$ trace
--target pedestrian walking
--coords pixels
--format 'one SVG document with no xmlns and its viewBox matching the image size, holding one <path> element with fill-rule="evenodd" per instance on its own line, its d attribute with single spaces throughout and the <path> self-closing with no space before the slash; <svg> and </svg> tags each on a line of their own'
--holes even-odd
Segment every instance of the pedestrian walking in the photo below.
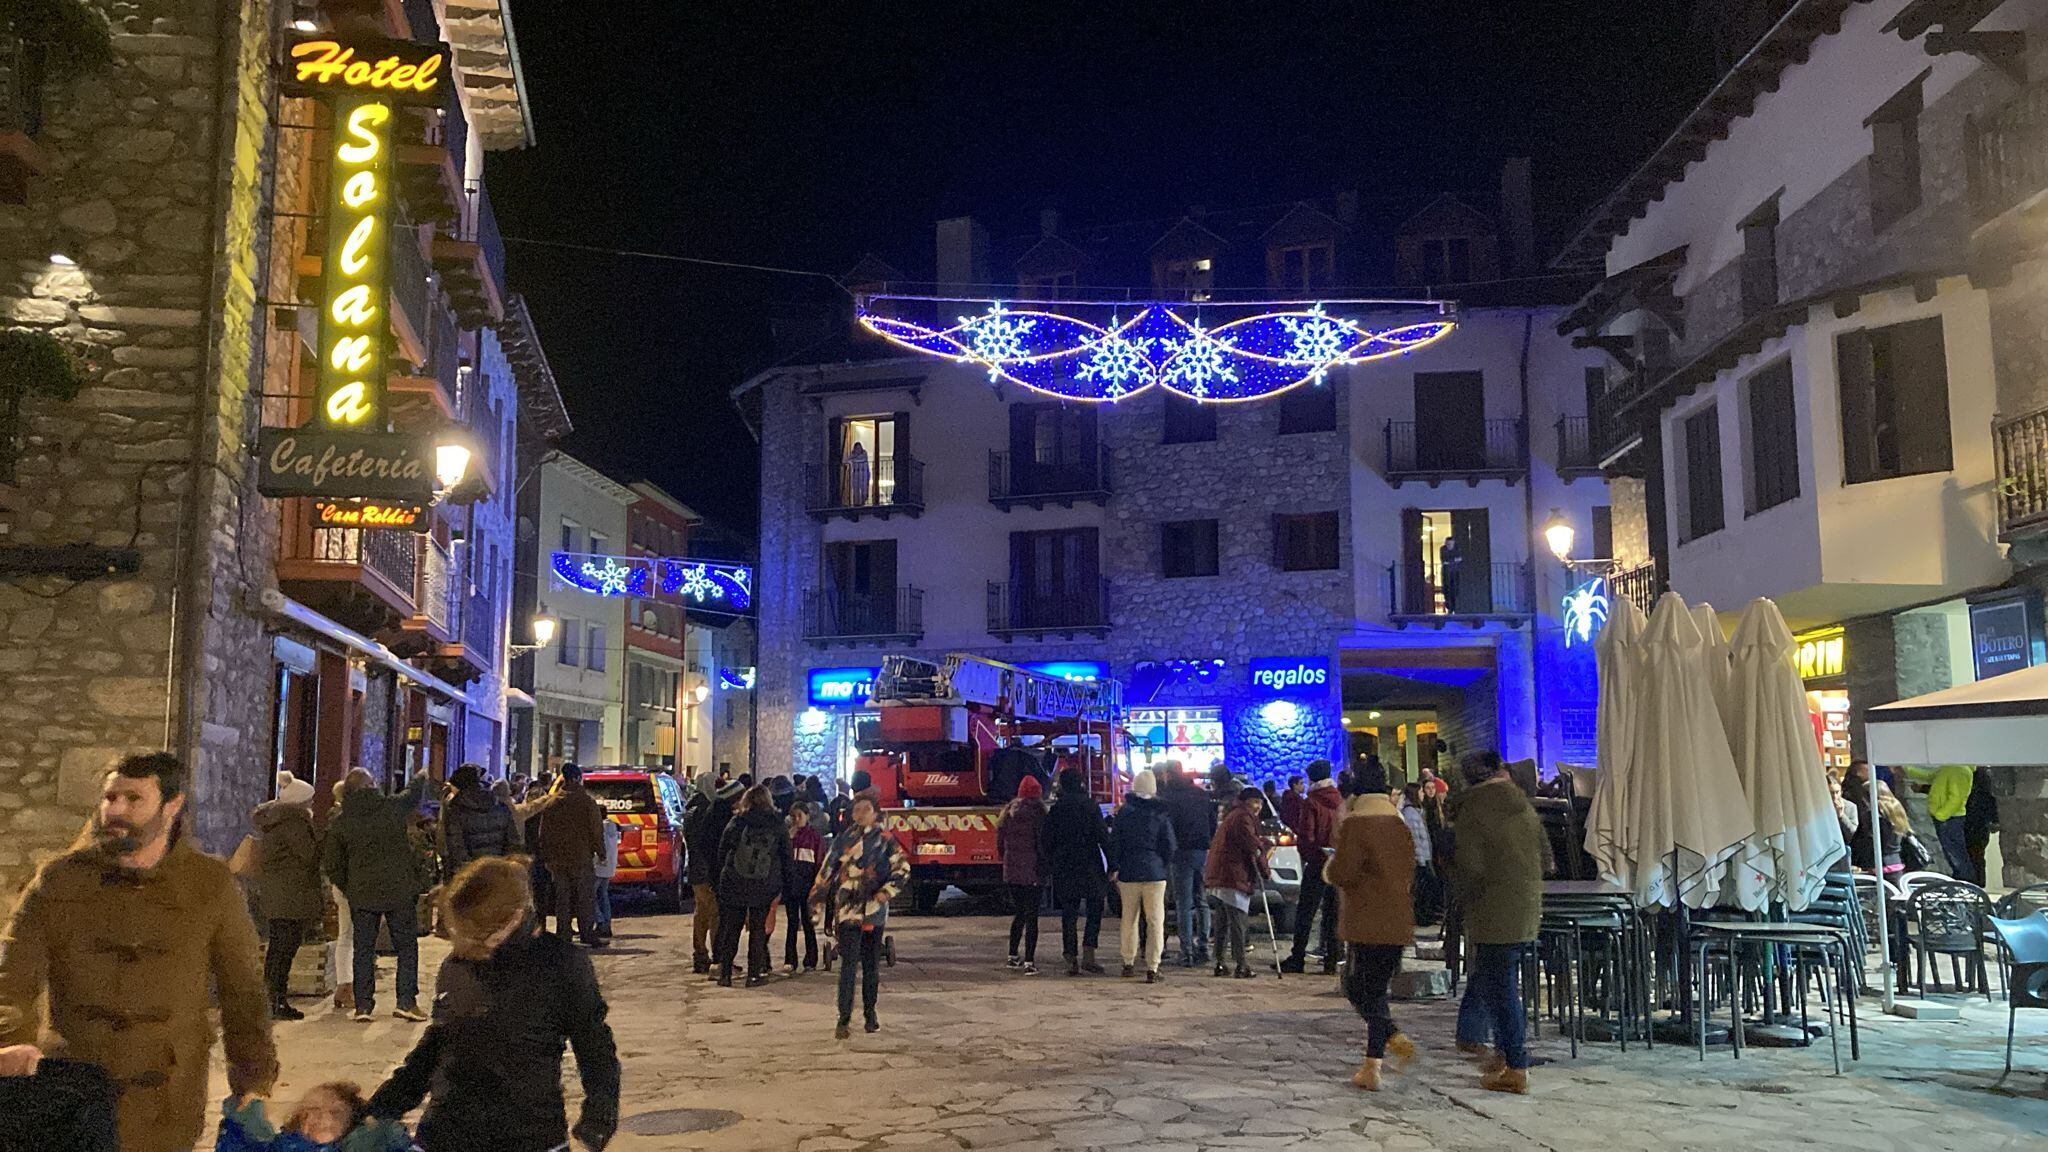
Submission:
<svg viewBox="0 0 2048 1152">
<path fill-rule="evenodd" d="M 1015 797 L 1003 809 L 997 831 L 998 853 L 1002 863 L 1003 879 L 1012 913 L 1009 931 L 1008 968 L 1026 975 L 1037 975 L 1035 960 L 1044 877 L 1040 856 L 1040 840 L 1046 817 L 1042 785 L 1035 775 L 1018 776 Z"/>
<path fill-rule="evenodd" d="M 323 846 L 323 872 L 346 897 L 351 919 L 353 1020 L 364 1024 L 374 1020 L 377 947 L 380 926 L 388 932 L 397 960 L 395 1016 L 412 1022 L 428 1018 L 418 1008 L 418 899 L 427 886 L 411 841 L 411 824 L 429 780 L 425 773 L 418 774 L 402 792 L 388 796 L 378 793 L 373 776 L 359 766 L 345 776 L 340 813 L 331 820 Z"/>
<path fill-rule="evenodd" d="M 243 896 L 225 862 L 200 852 L 182 831 L 188 777 L 183 763 L 166 752 L 127 756 L 102 779 L 100 800 L 88 828 L 74 848 L 44 864 L 22 892 L 0 938 L 0 1077 L 33 1076 L 44 1057 L 96 1064 L 120 1088 L 115 1118 L 122 1152 L 190 1152 L 206 1127 L 209 1068 L 217 1008 L 229 1089 L 238 1100 L 269 1094 L 278 1070 L 256 933 Z"/>
<path fill-rule="evenodd" d="M 785 966 L 793 971 L 798 969 L 797 938 L 800 929 L 804 939 L 802 971 L 815 970 L 818 960 L 817 934 L 809 897 L 820 869 L 825 848 L 823 836 L 813 824 L 819 811 L 806 799 L 792 803 L 788 818 L 790 853 L 782 900 L 787 925 L 785 943 Z"/>
<path fill-rule="evenodd" d="M 612 923 L 613 919 L 611 882 L 616 875 L 619 864 L 619 853 L 623 832 L 618 823 L 606 816 L 602 826 L 602 849 L 594 868 L 594 896 L 592 908 L 595 932 L 600 944 L 609 945 L 613 937 Z"/>
<path fill-rule="evenodd" d="M 510 805 L 493 791 L 484 788 L 481 766 L 466 762 L 457 768 L 449 780 L 454 790 L 443 806 L 441 839 L 444 870 L 450 875 L 472 860 L 484 857 L 511 855 L 521 843 L 517 821 Z"/>
<path fill-rule="evenodd" d="M 1285 790 L 1280 794 L 1278 806 L 1278 816 L 1282 823 L 1291 830 L 1296 828 L 1300 818 L 1301 806 L 1306 794 L 1306 781 L 1304 775 L 1294 774 L 1288 777 Z"/>
<path fill-rule="evenodd" d="M 1278 784 L 1272 779 L 1268 779 L 1261 785 L 1266 811 L 1273 814 L 1276 819 L 1282 819 L 1281 814 L 1283 810 Z"/>
<path fill-rule="evenodd" d="M 1369 1092 L 1379 1090 L 1382 1061 L 1390 1057 L 1397 1072 L 1413 1058 L 1416 1046 L 1394 1025 L 1389 1004 L 1389 982 L 1399 969 L 1404 950 L 1414 943 L 1413 888 L 1419 853 L 1409 825 L 1385 791 L 1367 791 L 1354 798 L 1339 825 L 1334 853 L 1325 869 L 1325 880 L 1338 895 L 1338 936 L 1348 950 L 1342 988 L 1367 1027 L 1364 1058 L 1353 1076 L 1354 1085 Z"/>
<path fill-rule="evenodd" d="M 707 770 L 695 777 L 693 794 L 686 807 L 684 829 L 687 856 L 686 875 L 693 897 L 691 936 L 694 973 L 712 973 L 712 954 L 718 938 L 718 908 L 716 888 L 720 857 L 719 842 L 731 818 L 733 805 L 742 790 L 737 784 L 717 785 L 715 774 Z"/>
<path fill-rule="evenodd" d="M 770 972 L 770 946 L 767 937 L 767 917 L 774 902 L 784 894 L 791 848 L 789 835 L 766 786 L 755 784 L 742 793 L 732 820 L 721 838 L 717 893 L 720 910 L 720 927 L 716 955 L 719 986 L 730 988 L 741 931 L 748 935 L 749 949 L 745 983 L 750 988 L 765 982 Z"/>
<path fill-rule="evenodd" d="M 1302 877 L 1295 918 L 1293 949 L 1281 966 L 1283 972 L 1300 973 L 1305 971 L 1307 949 L 1316 921 L 1321 918 L 1320 942 L 1323 973 L 1335 973 L 1338 957 L 1335 934 L 1336 897 L 1324 881 L 1323 873 L 1345 803 L 1331 779 L 1332 768 L 1328 761 L 1319 759 L 1310 763 L 1305 771 L 1310 782 L 1294 829 L 1302 866 Z M 1385 793 L 1385 780 L 1358 779 L 1362 791 Z"/>
<path fill-rule="evenodd" d="M 1934 822 L 1937 838 L 1951 876 L 1968 883 L 1981 884 L 1968 850 L 1967 814 L 1970 797 L 1974 788 L 1975 769 L 1966 765 L 1948 764 L 1933 768 L 1910 766 L 1904 769 L 1908 779 L 1928 785 L 1928 815 Z"/>
<path fill-rule="evenodd" d="M 1099 808 L 1080 769 L 1068 768 L 1060 772 L 1055 800 L 1047 814 L 1041 833 L 1041 864 L 1049 876 L 1062 919 L 1062 953 L 1068 976 L 1104 973 L 1096 954 L 1106 902 L 1104 853 L 1109 845 L 1109 833 Z M 1077 940 L 1077 926 L 1084 928 Z"/>
<path fill-rule="evenodd" d="M 890 901 L 909 881 L 910 863 L 893 836 L 880 826 L 880 805 L 874 795 L 862 793 L 848 805 L 848 827 L 834 837 L 812 898 L 824 905 L 825 922 L 833 928 L 840 962 L 835 1037 L 845 1040 L 849 1035 L 857 968 L 867 1033 L 878 1032 L 879 965 Z"/>
<path fill-rule="evenodd" d="M 1177 760 L 1166 760 L 1160 765 L 1160 798 L 1172 822 L 1177 846 L 1170 878 L 1170 894 L 1176 908 L 1180 966 L 1192 968 L 1206 964 L 1213 921 L 1204 892 L 1204 875 L 1209 847 L 1216 830 L 1217 810 L 1206 791 L 1191 779 Z"/>
<path fill-rule="evenodd" d="M 1178 847 L 1170 815 L 1158 800 L 1156 776 L 1151 770 L 1138 771 L 1112 828 L 1111 863 L 1123 907 L 1119 939 L 1123 978 L 1135 976 L 1142 933 L 1144 940 L 1145 982 L 1158 982 L 1165 935 L 1165 899 L 1168 878 Z"/>
<path fill-rule="evenodd" d="M 321 855 L 310 806 L 316 792 L 311 784 L 286 771 L 277 774 L 275 799 L 256 806 L 251 819 L 257 838 L 257 907 L 267 926 L 268 941 L 264 959 L 264 978 L 272 1020 L 294 1021 L 304 1019 L 304 1013 L 288 1004 L 289 978 L 294 959 L 310 930 L 316 930 L 325 916 L 324 884 L 320 870 Z"/>
<path fill-rule="evenodd" d="M 1457 1045 L 1459 1052 L 1482 1059 L 1484 1088 L 1520 1094 L 1528 1092 L 1525 1016 L 1517 982 L 1522 954 L 1539 933 L 1544 832 L 1533 805 L 1491 752 L 1465 755 L 1460 767 L 1467 787 L 1454 806 L 1454 881 L 1461 906 L 1463 937 L 1473 945 L 1474 957 L 1458 1018 Z"/>
<path fill-rule="evenodd" d="M 1410 835 L 1415 857 L 1412 904 L 1413 917 L 1416 924 L 1425 925 L 1436 924 L 1441 915 L 1443 902 L 1441 881 L 1434 868 L 1434 850 L 1429 828 L 1422 785 L 1411 783 L 1403 787 L 1400 793 L 1399 813 Z"/>
<path fill-rule="evenodd" d="M 1258 788 L 1247 786 L 1239 791 L 1234 802 L 1220 820 L 1208 853 L 1204 881 L 1214 917 L 1214 976 L 1222 977 L 1234 971 L 1226 965 L 1226 956 L 1233 964 L 1236 978 L 1252 978 L 1254 974 L 1245 959 L 1251 895 L 1271 876 L 1259 827 L 1265 798 Z"/>
<path fill-rule="evenodd" d="M 1983 768 L 1977 768 L 1967 802 L 1964 817 L 1966 848 L 1973 872 L 1972 881 L 1982 887 L 1988 884 L 1987 856 L 1990 839 L 1998 824 L 1998 808 L 1989 772 Z"/>
<path fill-rule="evenodd" d="M 562 764 L 557 789 L 540 813 L 537 855 L 546 868 L 552 893 L 556 935 L 571 940 L 571 922 L 584 945 L 592 947 L 603 946 L 594 927 L 595 865 L 603 849 L 603 826 L 608 822 L 599 803 L 584 787 L 581 766 L 572 761 Z"/>
<path fill-rule="evenodd" d="M 525 869 L 512 860 L 494 856 L 471 862 L 444 886 L 442 912 L 450 927 L 454 948 L 439 970 L 433 1020 L 401 1064 L 367 1102 L 369 1116 L 395 1122 L 426 1101 L 416 1134 L 421 1152 L 549 1152 L 566 1148 L 572 1134 L 586 1149 L 602 1150 L 618 1126 L 620 1066 L 603 999 L 589 958 L 562 936 L 542 932 Z M 571 1130 L 560 1080 L 564 1043 L 575 1056 L 583 1097 L 580 1118 Z"/>
</svg>

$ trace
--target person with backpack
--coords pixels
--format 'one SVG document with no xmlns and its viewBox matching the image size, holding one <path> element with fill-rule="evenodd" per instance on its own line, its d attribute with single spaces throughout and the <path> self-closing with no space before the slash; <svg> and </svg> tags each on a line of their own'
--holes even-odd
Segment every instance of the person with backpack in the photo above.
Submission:
<svg viewBox="0 0 2048 1152">
<path fill-rule="evenodd" d="M 1106 905 L 1104 853 L 1109 846 L 1109 833 L 1100 809 L 1081 770 L 1069 767 L 1060 773 L 1056 800 L 1048 813 L 1042 829 L 1040 859 L 1051 880 L 1055 901 L 1061 909 L 1063 956 L 1069 976 L 1104 973 L 1096 957 L 1101 923 Z M 1085 913 L 1085 932 L 1077 941 L 1077 925 Z"/>
<path fill-rule="evenodd" d="M 787 818 L 791 848 L 790 865 L 787 871 L 783 902 L 787 924 L 785 948 L 785 964 L 792 972 L 798 968 L 797 937 L 800 928 L 805 942 L 803 971 L 815 970 L 819 958 L 815 925 L 808 898 L 820 868 L 825 845 L 822 835 L 814 825 L 819 812 L 808 800 L 797 800 L 792 804 Z"/>
<path fill-rule="evenodd" d="M 1012 912 L 1007 967 L 1026 975 L 1037 975 L 1035 956 L 1043 891 L 1043 875 L 1040 856 L 1040 838 L 1047 811 L 1042 799 L 1043 787 L 1035 775 L 1023 775 L 1018 780 L 1016 797 L 1003 809 L 997 830 L 998 854 L 1002 862 L 1003 876 Z"/>
<path fill-rule="evenodd" d="M 720 987 L 731 987 L 739 938 L 743 929 L 750 939 L 745 985 L 751 988 L 765 982 L 770 970 L 770 946 L 767 937 L 767 918 L 772 905 L 784 894 L 791 853 L 791 839 L 766 785 L 752 785 L 741 795 L 736 813 L 720 840 L 721 861 L 718 872 L 718 900 L 720 908 L 720 929 L 716 960 Z"/>
</svg>

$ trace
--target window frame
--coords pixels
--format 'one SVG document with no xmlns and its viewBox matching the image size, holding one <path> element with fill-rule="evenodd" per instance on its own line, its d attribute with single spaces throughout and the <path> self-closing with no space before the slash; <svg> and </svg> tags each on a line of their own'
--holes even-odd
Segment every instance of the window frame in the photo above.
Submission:
<svg viewBox="0 0 2048 1152">
<path fill-rule="evenodd" d="M 1683 514 L 1681 544 L 1689 544 L 1726 529 L 1725 477 L 1722 465 L 1723 446 L 1720 431 L 1720 404 L 1711 402 L 1687 412 L 1678 418 L 1679 459 L 1682 479 L 1680 510 Z M 1713 452 L 1701 451 L 1706 446 L 1695 441 L 1709 438 L 1696 432 L 1701 429 L 1710 430 Z M 1712 512 L 1712 526 L 1702 527 L 1705 512 Z"/>
<path fill-rule="evenodd" d="M 608 640 L 604 626 L 600 623 L 592 622 L 585 625 L 584 634 L 584 666 L 587 670 L 595 672 L 604 672 L 608 670 L 608 663 L 605 645 Z"/>
<path fill-rule="evenodd" d="M 1339 509 L 1305 512 L 1275 512 L 1271 523 L 1274 536 L 1273 562 L 1276 570 L 1287 572 L 1340 571 L 1343 567 L 1342 542 L 1342 519 Z M 1305 556 L 1298 556 L 1290 544 L 1294 538 L 1291 533 L 1296 530 L 1306 533 L 1314 532 L 1327 521 L 1329 527 L 1328 541 L 1321 541 L 1307 535 L 1301 537 L 1307 544 Z M 1324 546 L 1328 549 L 1328 563 L 1320 563 Z"/>
<path fill-rule="evenodd" d="M 1745 516 L 1750 518 L 1803 496 L 1796 386 L 1790 357 L 1779 358 L 1742 378 L 1739 390 L 1743 451 Z M 1782 395 L 1769 397 L 1769 405 L 1759 405 L 1760 388 L 1782 386 Z"/>
<path fill-rule="evenodd" d="M 558 621 L 555 644 L 558 667 L 581 667 L 582 623 L 579 618 L 563 616 Z"/>
<path fill-rule="evenodd" d="M 1335 242 L 1331 239 L 1321 239 L 1274 246 L 1268 249 L 1269 287 L 1278 291 L 1308 293 L 1333 287 L 1335 278 Z M 1290 279 L 1289 256 L 1299 256 L 1298 278 Z M 1320 279 L 1315 274 L 1311 259 L 1316 253 L 1321 255 Z"/>
<path fill-rule="evenodd" d="M 1920 121 L 1924 112 L 1923 83 L 1932 72 L 1929 68 L 1874 110 L 1862 123 L 1871 131 L 1871 147 L 1868 163 L 1868 190 L 1872 233 L 1882 233 L 1921 206 L 1924 199 L 1924 158 L 1919 138 Z"/>
<path fill-rule="evenodd" d="M 1210 518 L 1167 521 L 1160 522 L 1161 575 L 1163 579 L 1193 579 L 1220 575 L 1220 520 Z M 1177 556 L 1183 561 L 1196 560 L 1192 565 L 1182 565 L 1186 570 L 1176 570 L 1175 560 Z M 1175 546 L 1177 533 L 1193 532 L 1194 536 L 1182 537 L 1180 547 Z M 1204 530 L 1206 533 L 1206 565 L 1202 561 Z"/>
<path fill-rule="evenodd" d="M 1889 324 L 1839 332 L 1834 339 L 1842 482 L 1845 486 L 1922 475 L 1938 475 L 1955 470 L 1952 385 L 1947 368 L 1946 316 L 1937 313 Z M 1894 347 L 1908 329 L 1933 333 L 1932 347 L 1918 350 L 1930 354 L 1929 362 L 1940 367 L 1940 420 L 1928 419 L 1922 427 L 1939 429 L 1939 454 L 1926 466 L 1906 467 L 1904 445 L 1899 443 L 1897 429 L 1909 426 L 1897 417 L 1901 409 L 1916 409 L 1931 403 L 1932 396 L 1900 396 L 1900 390 L 1890 371 L 1880 372 L 1880 341 L 1886 368 L 1892 369 L 1906 346 Z M 1852 443 L 1852 422 L 1858 412 L 1868 412 L 1868 445 Z M 1894 429 L 1890 452 L 1898 459 L 1889 471 L 1883 465 L 1885 428 Z M 1859 475 L 1857 465 L 1868 459 L 1869 472 Z M 1866 395 L 1852 396 L 1852 388 L 1864 387 Z M 1881 412 L 1881 401 L 1890 401 L 1890 410 Z M 1867 382 L 1855 379 L 1868 373 Z"/>
<path fill-rule="evenodd" d="M 1329 384 L 1318 384 L 1311 382 L 1288 389 L 1278 397 L 1278 416 L 1277 435 L 1292 435 L 1337 431 L 1338 424 L 1336 388 Z M 1311 409 L 1304 397 L 1321 397 Z"/>
</svg>

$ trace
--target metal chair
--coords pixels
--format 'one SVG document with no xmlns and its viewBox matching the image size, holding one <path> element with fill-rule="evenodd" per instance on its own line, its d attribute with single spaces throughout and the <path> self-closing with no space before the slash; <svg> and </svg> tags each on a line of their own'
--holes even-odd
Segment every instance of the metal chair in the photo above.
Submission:
<svg viewBox="0 0 2048 1152">
<path fill-rule="evenodd" d="M 1902 873 L 1893 881 L 1901 891 L 1908 896 L 1919 887 L 1932 883 L 1960 882 L 1948 874 L 1922 870 Z"/>
<path fill-rule="evenodd" d="M 2007 986 L 2008 1002 L 2008 1031 L 2003 1079 L 2011 1074 L 2012 1052 L 2017 1011 L 2022 1008 L 2048 1009 L 2048 915 L 2037 913 L 2018 919 L 1990 918 L 1990 925 L 2011 965 Z"/>
<path fill-rule="evenodd" d="M 1924 992 L 1931 971 L 1934 991 L 1942 991 L 1938 970 L 1930 957 L 1949 956 L 1959 991 L 1965 989 L 1973 971 L 1977 990 L 1992 998 L 1983 952 L 1985 920 L 1991 916 L 1990 902 L 1982 890 L 1971 883 L 1952 881 L 1926 883 L 1912 889 L 1906 905 L 1907 939 L 1918 961 L 1917 986 Z"/>
</svg>

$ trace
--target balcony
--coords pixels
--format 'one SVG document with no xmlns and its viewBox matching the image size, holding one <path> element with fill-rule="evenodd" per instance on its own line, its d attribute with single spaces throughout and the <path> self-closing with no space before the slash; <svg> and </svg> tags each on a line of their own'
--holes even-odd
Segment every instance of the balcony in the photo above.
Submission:
<svg viewBox="0 0 2048 1152">
<path fill-rule="evenodd" d="M 1996 504 L 1998 540 L 2009 544 L 2016 536 L 2033 534 L 2048 525 L 2048 409 L 2043 409 L 1994 423 L 1993 434 L 1997 473 Z"/>
<path fill-rule="evenodd" d="M 452 559 L 447 548 L 429 536 L 419 536 L 416 548 L 417 565 L 414 596 L 415 613 L 405 621 L 404 628 L 419 642 L 429 645 L 449 644 L 456 640 L 456 603 L 451 584 Z"/>
<path fill-rule="evenodd" d="M 415 362 L 425 362 L 436 297 L 432 272 L 418 242 L 417 224 L 401 210 L 393 215 L 389 250 L 389 291 L 392 302 L 392 327 L 397 336 L 400 356 Z"/>
<path fill-rule="evenodd" d="M 415 221 L 435 226 L 437 232 L 453 232 L 460 228 L 465 200 L 465 177 L 468 141 L 467 124 L 454 87 L 447 87 L 442 108 L 410 108 L 407 113 L 417 129 L 409 138 L 399 140 L 394 147 L 396 191 L 400 201 Z"/>
<path fill-rule="evenodd" d="M 2020 90 L 2003 106 L 1983 116 L 1970 118 L 1965 124 L 1965 155 L 1970 201 L 1975 223 L 1981 228 L 2023 205 L 2030 210 L 2040 203 L 2042 190 L 2048 189 L 2048 83 L 2034 83 Z"/>
<path fill-rule="evenodd" d="M 1615 572 L 1607 577 L 1610 599 L 1624 598 L 1632 602 L 1646 614 L 1652 610 L 1659 590 L 1655 564 L 1644 564 L 1637 567 Z"/>
<path fill-rule="evenodd" d="M 1104 504 L 1111 495 L 1106 451 L 1098 447 L 1079 461 L 1065 460 L 1049 463 L 1016 460 L 1006 451 L 991 451 L 989 462 L 989 501 L 1006 512 L 1020 505 L 1038 510 L 1052 503 L 1069 509 L 1077 503 Z"/>
<path fill-rule="evenodd" d="M 915 518 L 924 511 L 923 462 L 904 454 L 883 454 L 870 461 L 841 462 L 818 469 L 808 511 L 821 522 L 837 517 L 857 520 L 870 515 L 884 520 L 899 512 Z"/>
<path fill-rule="evenodd" d="M 465 226 L 457 236 L 435 235 L 432 248 L 433 263 L 442 276 L 442 286 L 463 325 L 470 328 L 493 326 L 504 319 L 504 247 L 486 189 L 479 182 L 468 189 L 469 209 Z"/>
<path fill-rule="evenodd" d="M 1512 484 L 1528 474 L 1528 456 L 1523 421 L 1516 419 L 1484 420 L 1481 439 L 1462 443 L 1431 437 L 1420 437 L 1415 421 L 1388 421 L 1385 427 L 1386 479 L 1396 487 L 1408 481 L 1423 481 L 1434 487 L 1448 480 L 1461 480 L 1474 487 L 1483 479 L 1500 479 Z"/>
<path fill-rule="evenodd" d="M 864 593 L 813 589 L 805 593 L 803 618 L 806 641 L 828 647 L 840 643 L 851 645 L 914 642 L 923 636 L 923 590 L 912 585 L 895 589 Z"/>
<path fill-rule="evenodd" d="M 1485 573 L 1484 586 L 1466 587 L 1463 573 L 1446 573 L 1442 581 L 1411 580 L 1398 564 L 1387 568 L 1382 587 L 1390 621 L 1400 625 L 1427 625 L 1440 628 L 1453 622 L 1475 628 L 1486 622 L 1519 622 L 1532 616 L 1529 600 L 1529 566 L 1522 562 L 1492 563 L 1472 574 Z"/>
<path fill-rule="evenodd" d="M 988 633 L 1008 641 L 1023 636 L 1057 635 L 1069 638 L 1082 635 L 1102 635 L 1108 631 L 1107 583 L 1101 579 L 1047 589 L 991 581 L 987 587 Z"/>
<path fill-rule="evenodd" d="M 1557 442 L 1557 470 L 1560 477 L 1568 480 L 1601 474 L 1599 457 L 1594 447 L 1592 418 L 1566 416 L 1559 419 L 1556 426 Z"/>
<path fill-rule="evenodd" d="M 462 596 L 460 646 L 458 654 L 468 663 L 477 675 L 488 672 L 494 667 L 500 651 L 499 632 L 503 617 L 497 600 L 480 595 Z"/>
<path fill-rule="evenodd" d="M 312 500 L 296 499 L 280 502 L 280 543 L 276 572 L 281 591 L 357 631 L 373 635 L 400 627 L 420 612 L 416 598 L 420 571 L 420 535 L 402 530 L 322 527 L 316 523 Z"/>
<path fill-rule="evenodd" d="M 1639 372 L 1611 382 L 1607 390 L 1595 398 L 1589 417 L 1589 438 L 1596 467 L 1616 462 L 1640 443 L 1641 431 L 1639 422 L 1621 417 L 1620 410 L 1638 397 L 1644 387 L 1645 375 Z"/>
</svg>

